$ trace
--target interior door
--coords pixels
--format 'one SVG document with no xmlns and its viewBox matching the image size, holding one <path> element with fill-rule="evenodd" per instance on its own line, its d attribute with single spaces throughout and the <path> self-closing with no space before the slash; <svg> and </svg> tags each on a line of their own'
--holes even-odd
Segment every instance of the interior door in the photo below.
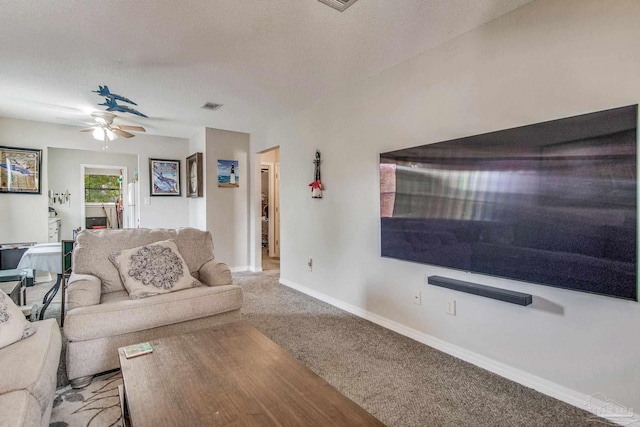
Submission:
<svg viewBox="0 0 640 427">
<path fill-rule="evenodd" d="M 280 257 L 280 200 L 279 196 L 280 190 L 280 163 L 275 163 L 275 174 L 274 197 L 273 203 L 274 209 L 274 213 L 273 217 L 274 225 L 274 244 L 273 247 L 275 252 L 269 256 L 276 257 Z"/>
</svg>

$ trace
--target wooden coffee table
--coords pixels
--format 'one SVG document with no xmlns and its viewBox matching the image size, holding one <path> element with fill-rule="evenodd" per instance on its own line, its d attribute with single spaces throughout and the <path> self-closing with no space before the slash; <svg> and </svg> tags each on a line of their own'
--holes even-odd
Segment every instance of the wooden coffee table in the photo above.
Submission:
<svg viewBox="0 0 640 427">
<path fill-rule="evenodd" d="M 287 352 L 246 322 L 237 322 L 178 336 L 150 341 L 153 347 L 152 353 L 128 359 L 124 356 L 123 349 L 118 349 L 128 410 L 132 427 L 153 426 L 216 426 L 220 425 L 251 426 L 257 425 L 290 426 L 382 426 L 383 424 L 295 359 Z"/>
</svg>

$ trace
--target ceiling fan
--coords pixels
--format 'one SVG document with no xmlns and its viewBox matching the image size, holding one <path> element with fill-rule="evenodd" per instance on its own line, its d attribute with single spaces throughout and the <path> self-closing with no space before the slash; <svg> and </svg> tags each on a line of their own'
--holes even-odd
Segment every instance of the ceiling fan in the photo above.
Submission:
<svg viewBox="0 0 640 427">
<path fill-rule="evenodd" d="M 91 127 L 81 129 L 80 132 L 91 132 L 94 138 L 105 142 L 105 146 L 104 148 L 108 148 L 106 145 L 106 141 L 113 141 L 119 137 L 128 138 L 136 136 L 128 131 L 137 132 L 146 132 L 145 128 L 140 126 L 120 125 L 114 124 L 114 120 L 117 116 L 115 114 L 108 112 L 94 112 L 91 115 L 95 122 Z"/>
</svg>

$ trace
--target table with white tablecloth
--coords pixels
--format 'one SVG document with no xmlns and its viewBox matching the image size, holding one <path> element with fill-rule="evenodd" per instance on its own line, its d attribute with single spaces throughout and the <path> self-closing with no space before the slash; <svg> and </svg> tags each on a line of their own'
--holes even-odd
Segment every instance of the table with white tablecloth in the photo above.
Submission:
<svg viewBox="0 0 640 427">
<path fill-rule="evenodd" d="M 33 269 L 57 274 L 57 279 L 54 285 L 43 298 L 43 306 L 40 312 L 39 319 L 43 320 L 45 311 L 57 293 L 61 284 L 62 274 L 62 248 L 61 243 L 48 243 L 46 244 L 38 244 L 31 247 L 24 253 L 18 265 L 18 269 Z"/>
</svg>

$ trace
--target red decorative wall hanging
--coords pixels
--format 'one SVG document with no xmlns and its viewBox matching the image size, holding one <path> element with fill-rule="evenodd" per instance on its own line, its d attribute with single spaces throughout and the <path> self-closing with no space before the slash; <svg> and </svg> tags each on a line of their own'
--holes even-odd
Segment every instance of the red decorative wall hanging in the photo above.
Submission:
<svg viewBox="0 0 640 427">
<path fill-rule="evenodd" d="M 313 162 L 315 166 L 314 181 L 308 185 L 311 186 L 312 198 L 322 198 L 322 192 L 323 188 L 321 180 L 321 174 L 320 169 L 321 159 L 320 152 L 316 151 L 315 155 L 315 159 Z"/>
</svg>

